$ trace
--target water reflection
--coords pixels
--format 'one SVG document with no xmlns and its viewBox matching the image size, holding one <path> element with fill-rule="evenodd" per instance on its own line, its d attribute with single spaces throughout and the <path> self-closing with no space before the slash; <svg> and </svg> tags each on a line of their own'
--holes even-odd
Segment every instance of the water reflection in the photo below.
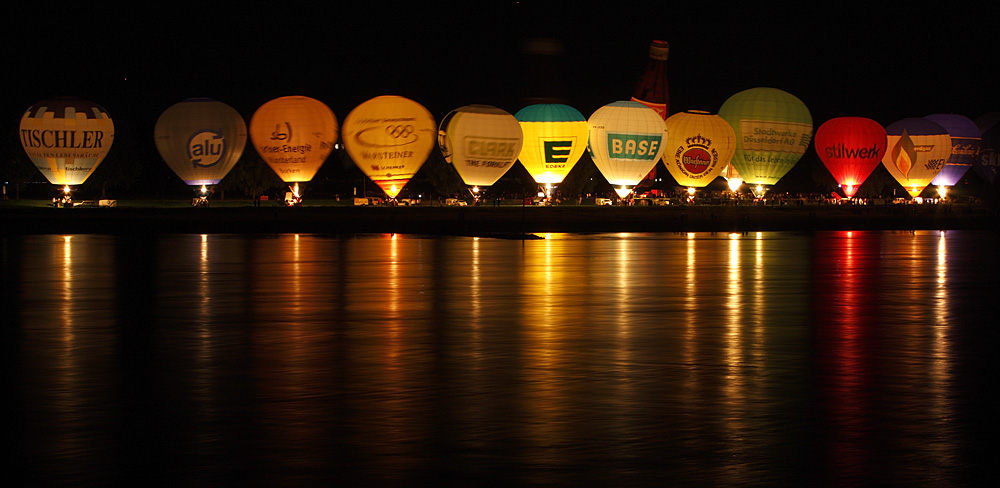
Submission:
<svg viewBox="0 0 1000 488">
<path fill-rule="evenodd" d="M 954 400 L 971 398 L 958 377 L 963 350 L 954 337 L 983 315 L 970 312 L 969 301 L 997 290 L 977 286 L 980 272 L 997 272 L 996 258 L 971 262 L 971 255 L 996 255 L 996 237 L 968 232 L 832 232 L 826 233 L 549 235 L 534 241 L 380 235 L 355 237 L 198 235 L 150 237 L 32 236 L 3 239 L 3 276 L 17 278 L 17 287 L 3 289 L 17 344 L 12 350 L 16 441 L 24 447 L 23 475 L 40 482 L 100 483 L 110 473 L 134 483 L 153 473 L 165 482 L 319 483 L 389 483 L 490 477 L 500 484 L 539 482 L 599 484 L 700 483 L 718 484 L 954 482 L 968 450 L 967 433 L 979 410 Z"/>
</svg>

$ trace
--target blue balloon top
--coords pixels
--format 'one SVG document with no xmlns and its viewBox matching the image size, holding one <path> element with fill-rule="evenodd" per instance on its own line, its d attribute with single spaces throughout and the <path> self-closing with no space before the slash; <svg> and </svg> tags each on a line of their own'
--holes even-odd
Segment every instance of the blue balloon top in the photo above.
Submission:
<svg viewBox="0 0 1000 488">
<path fill-rule="evenodd" d="M 934 114 L 924 117 L 940 125 L 947 130 L 951 137 L 956 138 L 970 138 L 977 139 L 981 137 L 981 132 L 974 122 L 970 119 L 962 115 L 956 114 Z"/>
</svg>

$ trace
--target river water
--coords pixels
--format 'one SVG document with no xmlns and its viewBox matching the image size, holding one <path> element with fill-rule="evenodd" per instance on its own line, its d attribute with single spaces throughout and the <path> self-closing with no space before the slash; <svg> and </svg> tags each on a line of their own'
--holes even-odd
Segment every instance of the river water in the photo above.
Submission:
<svg viewBox="0 0 1000 488">
<path fill-rule="evenodd" d="M 318 235 L 47 235 L 2 237 L 5 444 L 17 451 L 7 463 L 12 477 L 33 485 L 304 486 L 509 486 L 892 485 L 941 486 L 978 484 L 993 473 L 998 333 L 994 315 L 1000 283 L 1000 238 L 994 233 L 970 231 L 543 235 L 544 239 L 429 238 L 401 235 L 328 236 Z"/>
</svg>

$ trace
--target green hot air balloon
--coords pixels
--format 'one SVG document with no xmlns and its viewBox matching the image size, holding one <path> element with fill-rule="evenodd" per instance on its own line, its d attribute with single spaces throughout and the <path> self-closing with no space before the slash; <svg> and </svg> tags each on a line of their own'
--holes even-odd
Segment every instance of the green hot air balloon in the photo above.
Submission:
<svg viewBox="0 0 1000 488">
<path fill-rule="evenodd" d="M 753 189 L 759 199 L 767 189 L 785 175 L 796 163 L 807 149 L 811 140 L 813 129 L 811 114 L 801 100 L 791 94 L 775 88 L 759 87 L 742 91 L 730 97 L 719 110 L 719 115 L 729 123 L 736 134 L 737 146 L 732 163 L 743 178 Z"/>
</svg>

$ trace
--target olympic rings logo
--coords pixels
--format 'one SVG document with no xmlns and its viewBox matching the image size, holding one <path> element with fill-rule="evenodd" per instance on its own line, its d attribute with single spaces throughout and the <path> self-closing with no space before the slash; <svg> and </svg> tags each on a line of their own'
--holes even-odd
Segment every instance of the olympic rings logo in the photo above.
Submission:
<svg viewBox="0 0 1000 488">
<path fill-rule="evenodd" d="M 403 138 L 407 138 L 415 132 L 414 126 L 408 124 L 406 125 L 389 125 L 385 127 L 385 131 L 386 135 L 396 139 Z"/>
</svg>

